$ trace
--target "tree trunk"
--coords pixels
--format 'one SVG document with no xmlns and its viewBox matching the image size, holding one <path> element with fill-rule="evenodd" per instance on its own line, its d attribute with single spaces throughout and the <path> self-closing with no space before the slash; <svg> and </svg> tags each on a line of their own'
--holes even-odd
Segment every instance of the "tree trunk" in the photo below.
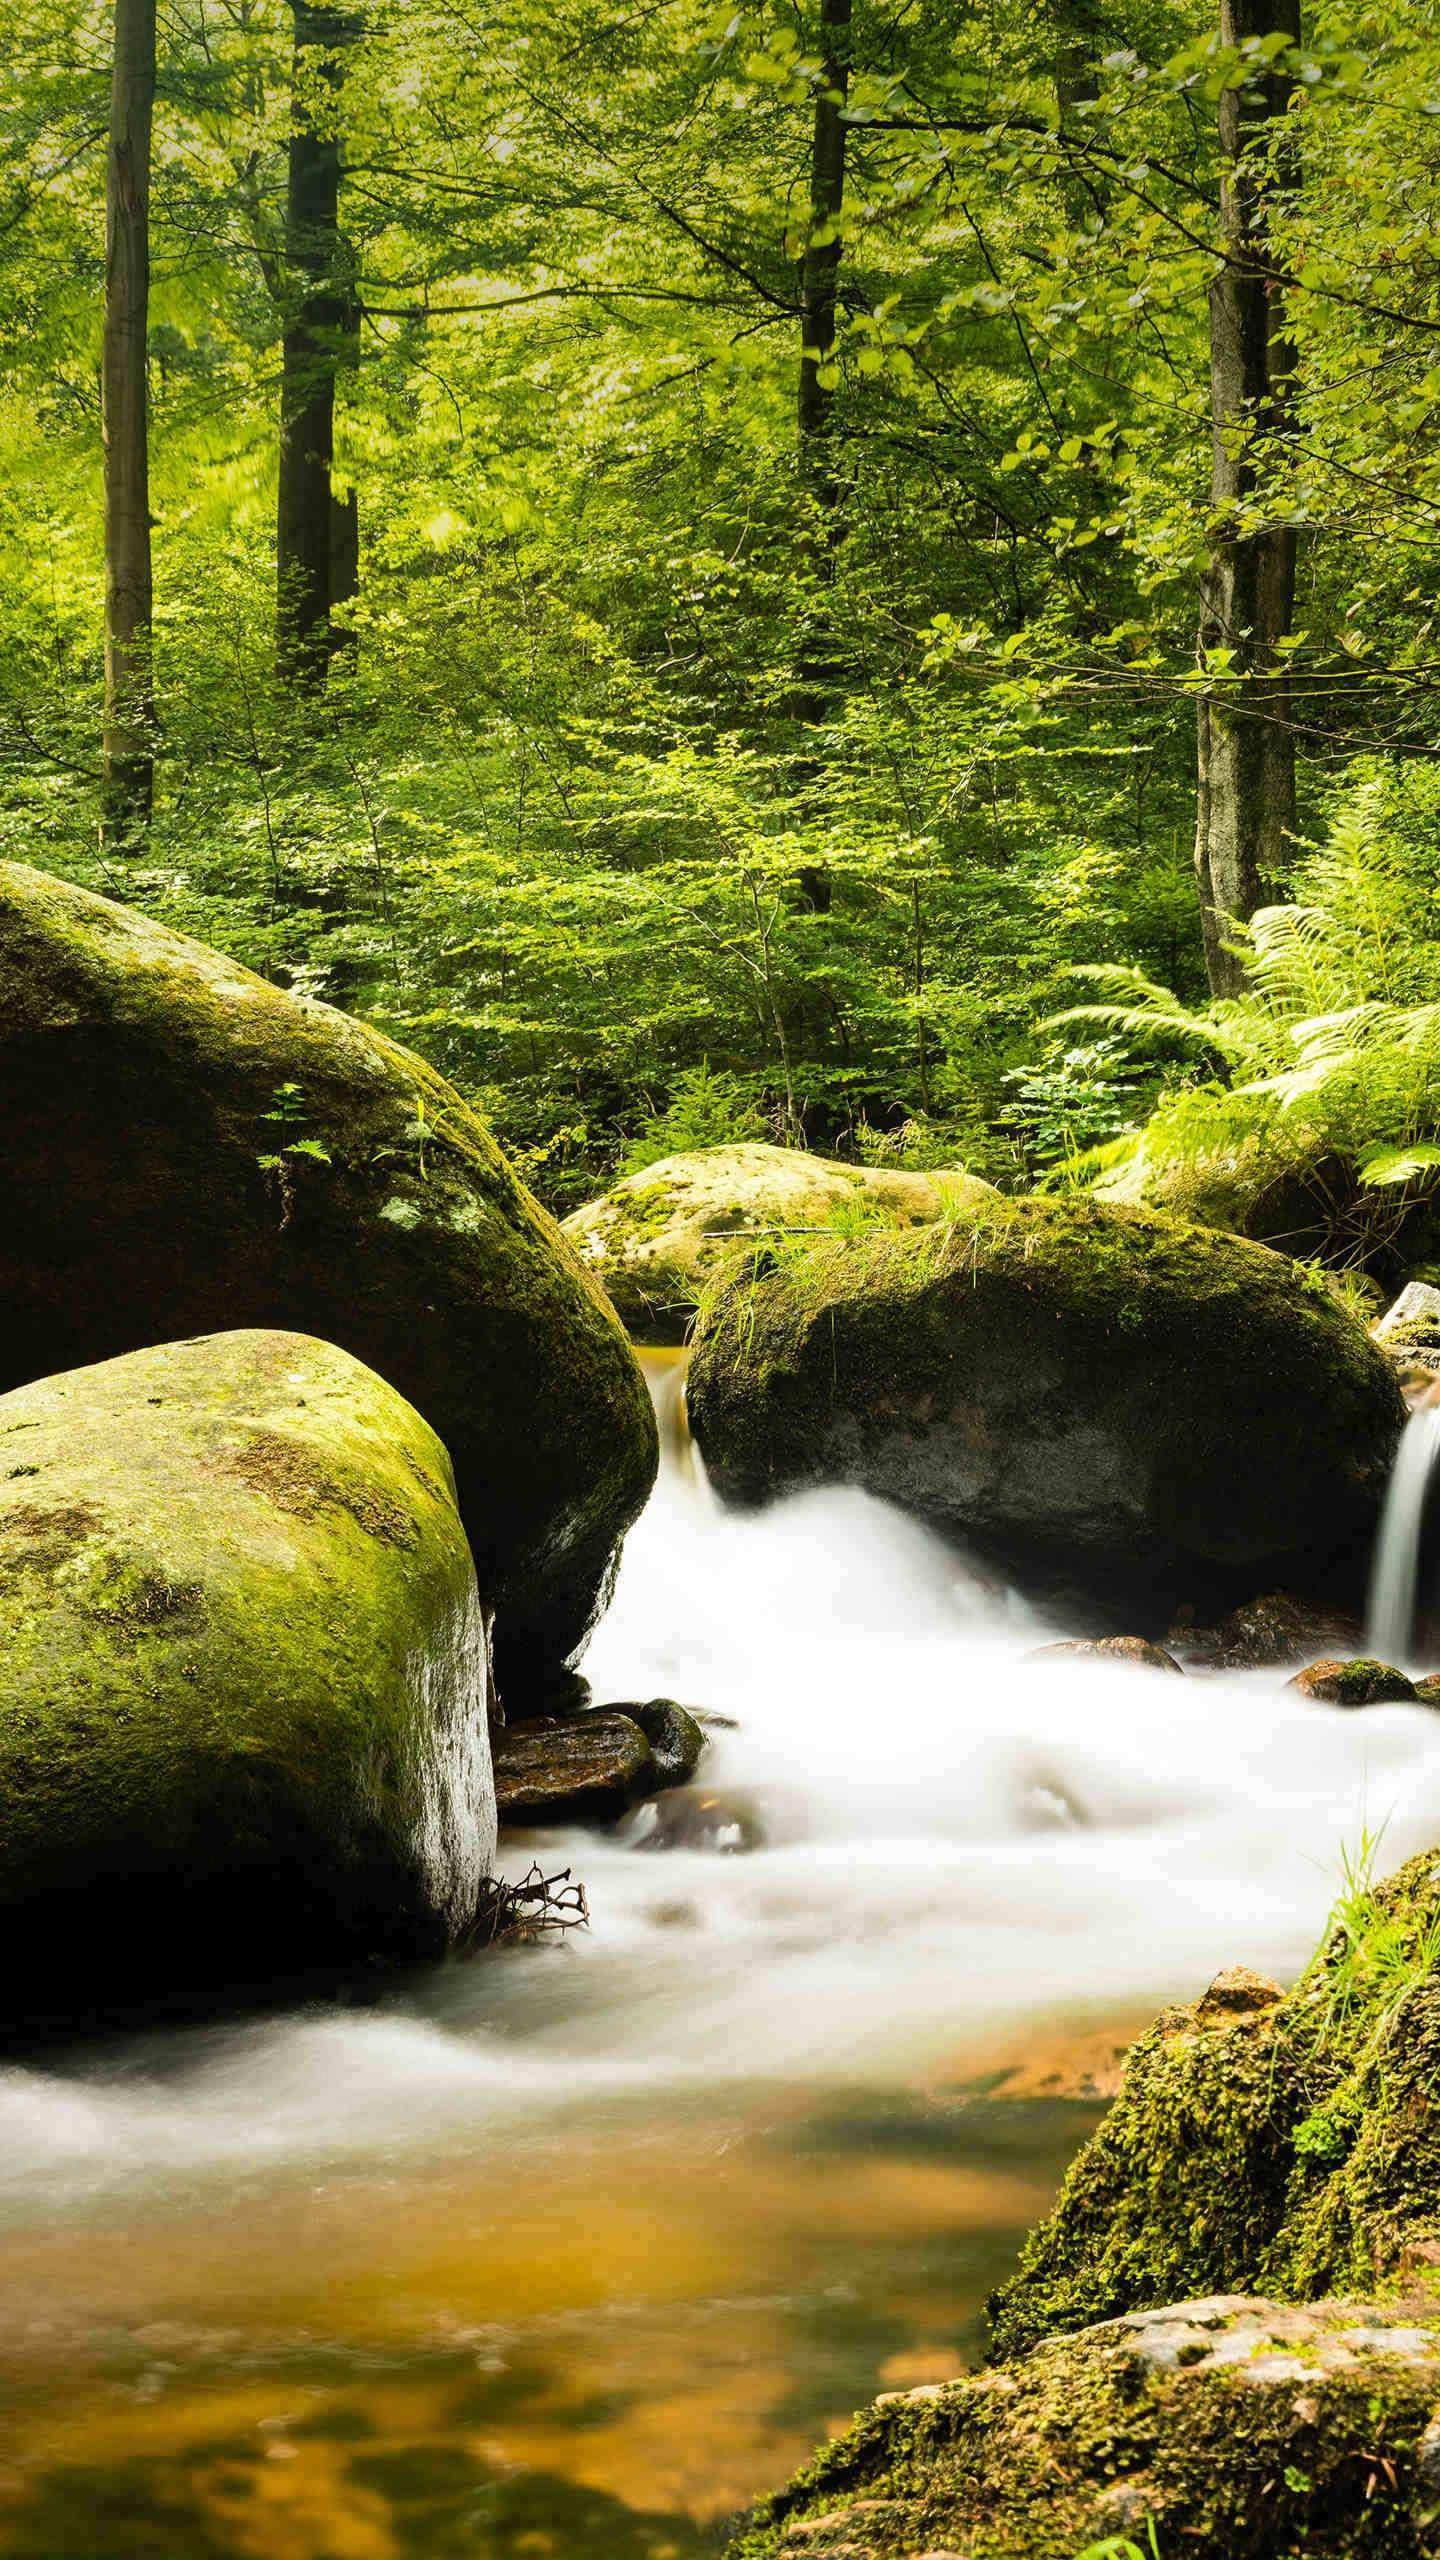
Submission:
<svg viewBox="0 0 1440 2560">
<path fill-rule="evenodd" d="M 815 99 L 810 185 L 810 224 L 801 269 L 801 353 L 797 414 L 803 477 L 824 516 L 834 509 L 840 498 L 828 445 L 834 393 L 820 378 L 832 355 L 836 336 L 837 286 L 843 248 L 839 230 L 846 176 L 846 129 L 844 117 L 849 81 L 849 40 L 853 0 L 822 0 L 820 25 L 822 61 Z"/>
<path fill-rule="evenodd" d="M 1224 95 L 1221 104 L 1223 265 L 1209 296 L 1213 441 L 1209 559 L 1201 580 L 1199 648 L 1202 670 L 1214 651 L 1229 652 L 1228 671 L 1198 700 L 1196 865 L 1208 977 L 1214 993 L 1234 993 L 1245 984 L 1244 962 L 1226 943 L 1236 923 L 1245 923 L 1273 891 L 1295 822 L 1295 760 L 1285 662 L 1278 645 L 1291 632 L 1297 547 L 1293 525 L 1273 522 L 1240 532 L 1241 513 L 1260 498 L 1266 464 L 1288 423 L 1295 357 L 1286 333 L 1284 292 L 1273 271 L 1267 206 L 1271 184 L 1294 183 L 1283 134 L 1293 84 L 1283 69 Z M 1300 0 L 1221 0 L 1221 36 L 1227 46 L 1273 34 L 1300 41 Z"/>
<path fill-rule="evenodd" d="M 133 843 L 149 822 L 153 799 L 155 729 L 151 639 L 153 601 L 148 459 L 149 206 L 151 145 L 156 72 L 156 0 L 116 0 L 111 112 L 107 172 L 105 300 L 101 380 L 104 463 L 106 598 L 102 829 L 106 843 L 119 847 Z"/>
<path fill-rule="evenodd" d="M 849 87 L 852 0 L 820 0 L 821 71 L 816 90 L 810 178 L 810 220 L 800 274 L 801 335 L 797 409 L 798 446 L 801 486 L 812 513 L 807 538 L 808 563 L 816 590 L 807 605 L 796 670 L 795 718 L 811 730 L 823 723 L 835 691 L 838 673 L 829 594 L 842 527 L 842 489 L 831 449 L 834 392 L 822 376 L 833 356 L 837 330 L 837 291 L 842 252 L 840 226 L 845 190 L 847 129 L 843 118 Z M 832 896 L 828 873 L 808 865 L 798 875 L 802 898 L 816 912 L 828 912 Z M 813 756 L 798 764 L 795 778 L 802 788 L 819 774 Z"/>
<path fill-rule="evenodd" d="M 336 371 L 353 341 L 353 307 L 338 219 L 342 161 L 338 127 L 343 47 L 354 38 L 354 23 L 338 10 L 294 0 L 293 107 L 288 161 L 277 529 L 277 659 L 281 674 L 303 689 L 319 689 L 326 681 L 332 648 L 332 605 L 353 588 L 336 558 L 350 547 L 351 527 L 333 492 Z"/>
</svg>

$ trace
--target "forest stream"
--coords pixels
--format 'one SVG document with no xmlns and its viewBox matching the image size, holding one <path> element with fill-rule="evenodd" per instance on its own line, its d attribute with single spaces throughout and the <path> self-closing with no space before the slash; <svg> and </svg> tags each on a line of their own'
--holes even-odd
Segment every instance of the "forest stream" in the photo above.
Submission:
<svg viewBox="0 0 1440 2560">
<path fill-rule="evenodd" d="M 826 1489 L 747 1516 L 716 1505 L 680 1427 L 678 1355 L 647 1361 L 665 1427 L 666 1463 L 585 1666 L 597 1699 L 672 1695 L 716 1715 L 704 1785 L 734 1805 L 736 1850 L 655 1846 L 653 1806 L 613 1834 L 510 1840 L 507 1869 L 575 1867 L 589 1891 L 589 1933 L 443 1969 L 368 2009 L 311 2008 L 255 2023 L 134 2036 L 0 2073 L 0 2550 L 38 2560 L 540 2560 L 689 2560 L 874 2392 L 951 2376 L 982 2353 L 981 2307 L 1098 2111 L 1095 2090 L 1120 2043 L 1166 1998 L 1193 1996 L 1224 1963 L 1294 1974 L 1363 1835 L 1383 1832 L 1386 1867 L 1440 1835 L 1440 1724 L 1412 1706 L 1326 1713 L 1267 1672 L 1165 1682 L 1117 1663 L 1027 1661 L 1055 1629 L 899 1514 L 859 1492 Z"/>
</svg>

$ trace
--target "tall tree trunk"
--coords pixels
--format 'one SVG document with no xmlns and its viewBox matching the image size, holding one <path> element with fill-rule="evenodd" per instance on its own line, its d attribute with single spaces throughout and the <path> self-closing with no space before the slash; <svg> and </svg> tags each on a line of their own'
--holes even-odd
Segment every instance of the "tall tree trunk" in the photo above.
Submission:
<svg viewBox="0 0 1440 2560">
<path fill-rule="evenodd" d="M 1244 961 L 1226 945 L 1234 924 L 1246 922 L 1272 891 L 1295 820 L 1295 763 L 1288 686 L 1278 644 L 1291 632 L 1297 547 L 1293 525 L 1275 522 L 1241 533 L 1239 515 L 1260 494 L 1267 456 L 1285 427 L 1293 390 L 1294 353 L 1287 335 L 1284 294 L 1271 255 L 1268 200 L 1272 185 L 1294 182 L 1284 134 L 1293 83 L 1283 69 L 1225 93 L 1220 109 L 1223 267 L 1212 283 L 1209 301 L 1213 442 L 1210 553 L 1200 586 L 1199 648 L 1202 667 L 1212 651 L 1229 651 L 1228 672 L 1198 701 L 1196 866 L 1208 976 L 1214 993 L 1232 993 L 1245 985 Z M 1272 34 L 1300 40 L 1300 0 L 1221 0 L 1221 37 L 1228 46 Z"/>
<path fill-rule="evenodd" d="M 844 117 L 849 85 L 849 41 L 853 0 L 820 0 L 821 69 L 815 97 L 810 183 L 810 221 L 801 269 L 801 352 L 797 411 L 802 475 L 824 518 L 838 506 L 840 493 L 829 448 L 834 392 L 821 378 L 832 357 L 836 336 L 837 288 L 842 252 L 840 229 L 846 174 L 846 128 Z"/>
<path fill-rule="evenodd" d="M 333 491 L 336 374 L 354 338 L 353 305 L 338 217 L 342 159 L 337 119 L 344 46 L 354 39 L 354 23 L 342 11 L 294 0 L 293 106 L 288 160 L 277 530 L 277 658 L 281 673 L 305 690 L 324 686 L 332 650 L 332 605 L 354 589 L 343 560 L 352 543 L 352 528 Z"/>
<path fill-rule="evenodd" d="M 815 592 L 808 605 L 796 671 L 795 718 L 812 730 L 825 721 L 838 679 L 829 595 L 843 523 L 843 491 L 831 448 L 834 390 L 825 379 L 836 341 L 838 281 L 842 255 L 841 220 L 845 191 L 847 130 L 844 117 L 849 85 L 852 0 L 820 0 L 821 69 L 815 95 L 810 177 L 810 218 L 800 273 L 801 334 L 797 407 L 798 451 L 802 491 L 812 509 L 806 549 Z M 808 865 L 798 874 L 802 897 L 817 912 L 828 911 L 832 895 L 828 873 Z M 795 777 L 802 787 L 820 771 L 812 754 L 798 764 Z"/>
<path fill-rule="evenodd" d="M 105 300 L 101 382 L 104 459 L 106 598 L 102 826 L 108 844 L 132 844 L 151 818 L 154 773 L 154 704 L 151 641 L 153 600 L 148 457 L 149 210 L 151 146 L 156 74 L 156 0 L 116 0 L 112 91 L 107 176 Z"/>
</svg>

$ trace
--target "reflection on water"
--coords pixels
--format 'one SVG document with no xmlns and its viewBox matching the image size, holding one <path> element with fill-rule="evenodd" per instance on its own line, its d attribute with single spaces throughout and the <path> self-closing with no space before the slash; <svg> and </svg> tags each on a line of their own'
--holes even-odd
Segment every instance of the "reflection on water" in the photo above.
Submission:
<svg viewBox="0 0 1440 2560">
<path fill-rule="evenodd" d="M 0 2474 L 0 2548 L 29 2560 L 131 2560 L 138 2552 L 194 2560 L 441 2560 L 448 2554 L 683 2560 L 717 2549 L 726 2516 L 780 2477 L 873 2391 L 951 2375 L 977 2350 L 979 2306 L 1094 2109 L 874 2090 L 834 2094 L 811 2115 L 776 2095 L 637 2122 L 622 2109 L 605 2125 L 378 2174 L 258 2182 L 134 2222 L 134 2198 L 51 2229 L 16 2230 L 6 2250 L 5 2422 Z"/>
<path fill-rule="evenodd" d="M 943 2377 L 980 2351 L 979 2308 L 1094 2112 L 1067 2100 L 1052 2038 L 1081 2029 L 1104 2074 L 1108 2029 L 1199 1988 L 1226 1961 L 1293 1970 L 1324 1917 L 1342 1848 L 1369 1825 L 1396 1861 L 1440 1830 L 1440 1718 L 1414 1707 L 1341 1714 L 1298 1698 L 1277 1674 L 1174 1680 L 1103 1662 L 1036 1664 L 1026 1654 L 1050 1629 L 899 1515 L 851 1490 L 809 1493 L 754 1519 L 721 1514 L 672 1427 L 669 1462 L 587 1666 L 602 1701 L 667 1694 L 719 1714 L 704 1784 L 743 1795 L 764 1844 L 745 1855 L 655 1845 L 644 1813 L 613 1837 L 516 1842 L 513 1861 L 577 1865 L 595 1918 L 588 1938 L 440 1970 L 379 2005 L 158 2035 L 0 2075 L 0 2551 L 35 2560 L 545 2560 L 691 2560 L 719 2546 L 725 2521 L 876 2390 Z"/>
</svg>

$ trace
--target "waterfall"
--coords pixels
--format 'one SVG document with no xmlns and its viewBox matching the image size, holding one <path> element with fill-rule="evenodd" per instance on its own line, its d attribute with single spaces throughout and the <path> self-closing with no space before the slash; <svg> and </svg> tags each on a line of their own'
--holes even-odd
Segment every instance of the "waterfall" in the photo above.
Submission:
<svg viewBox="0 0 1440 2560">
<path fill-rule="evenodd" d="M 1400 1666 L 1408 1657 L 1413 1644 L 1422 1535 L 1430 1480 L 1440 1453 L 1440 1403 L 1428 1400 L 1412 1411 L 1402 1437 L 1383 1510 L 1371 1586 L 1367 1643 L 1371 1654 Z"/>
</svg>

